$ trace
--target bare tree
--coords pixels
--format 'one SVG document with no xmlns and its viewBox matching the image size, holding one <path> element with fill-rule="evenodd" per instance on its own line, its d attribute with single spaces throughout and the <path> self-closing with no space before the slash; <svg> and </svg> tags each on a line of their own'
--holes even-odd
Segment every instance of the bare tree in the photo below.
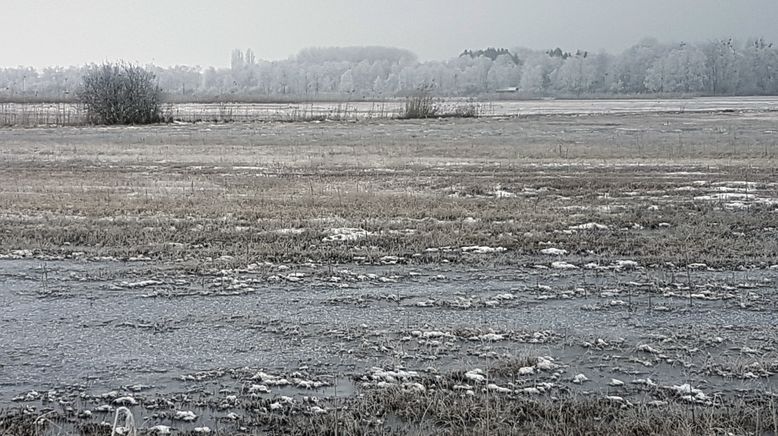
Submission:
<svg viewBox="0 0 778 436">
<path fill-rule="evenodd" d="M 90 68 L 83 77 L 83 85 L 78 94 L 79 99 L 85 106 L 88 118 L 93 123 L 110 125 L 119 124 L 148 124 L 162 121 L 161 106 L 162 93 L 156 82 L 156 76 L 152 73 L 139 66 L 123 62 L 118 63 L 107 63 Z"/>
</svg>

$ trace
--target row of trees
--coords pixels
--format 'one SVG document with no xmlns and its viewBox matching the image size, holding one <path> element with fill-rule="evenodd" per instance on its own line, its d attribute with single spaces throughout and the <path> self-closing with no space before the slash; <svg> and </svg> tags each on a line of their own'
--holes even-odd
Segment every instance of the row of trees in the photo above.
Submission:
<svg viewBox="0 0 778 436">
<path fill-rule="evenodd" d="M 663 44 L 651 39 L 638 43 L 619 55 L 581 51 L 567 52 L 558 48 L 549 51 L 490 49 L 464 52 L 458 57 L 445 61 L 419 62 L 414 54 L 406 50 L 382 47 L 308 48 L 288 60 L 270 62 L 258 59 L 252 50 L 233 52 L 229 68 L 179 66 L 168 68 L 148 66 L 147 70 L 155 74 L 160 88 L 174 98 L 188 99 L 207 98 L 235 99 L 266 98 L 310 99 L 325 98 L 356 99 L 388 98 L 408 95 L 421 87 L 430 88 L 436 96 L 479 96 L 502 90 L 517 90 L 524 97 L 555 96 L 559 97 L 658 94 L 735 95 L 778 95 L 778 48 L 760 38 L 740 43 L 727 39 L 695 44 Z M 53 68 L 38 70 L 30 68 L 0 68 L 0 98 L 31 97 L 65 99 L 76 90 L 87 67 Z"/>
</svg>

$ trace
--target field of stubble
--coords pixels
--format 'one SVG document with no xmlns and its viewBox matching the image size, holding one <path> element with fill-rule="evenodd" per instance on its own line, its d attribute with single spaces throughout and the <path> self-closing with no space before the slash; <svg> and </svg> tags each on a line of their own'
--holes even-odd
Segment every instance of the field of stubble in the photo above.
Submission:
<svg viewBox="0 0 778 436">
<path fill-rule="evenodd" d="M 111 434 L 115 409 L 129 406 L 141 434 L 431 434 L 764 435 L 778 433 L 778 295 L 778 114 L 772 112 L 536 116 L 456 120 L 166 125 L 149 127 L 0 129 L 0 435 Z"/>
</svg>

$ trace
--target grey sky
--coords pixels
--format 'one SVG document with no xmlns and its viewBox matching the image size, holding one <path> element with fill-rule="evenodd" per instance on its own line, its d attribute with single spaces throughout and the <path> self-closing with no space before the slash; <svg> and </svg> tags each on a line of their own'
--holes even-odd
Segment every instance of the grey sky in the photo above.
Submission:
<svg viewBox="0 0 778 436">
<path fill-rule="evenodd" d="M 259 59 L 283 59 L 308 46 L 386 45 L 411 49 L 423 60 L 451 58 L 466 48 L 507 47 L 553 48 L 621 51 L 644 37 L 655 37 L 661 41 L 702 41 L 716 37 L 734 36 L 741 39 L 755 36 L 778 41 L 778 0 L 390 0 L 121 0 L 2 0 L 0 7 L 0 66 L 33 65 L 77 65 L 111 59 L 118 59 L 163 65 L 227 65 L 232 48 L 253 48 Z"/>
</svg>

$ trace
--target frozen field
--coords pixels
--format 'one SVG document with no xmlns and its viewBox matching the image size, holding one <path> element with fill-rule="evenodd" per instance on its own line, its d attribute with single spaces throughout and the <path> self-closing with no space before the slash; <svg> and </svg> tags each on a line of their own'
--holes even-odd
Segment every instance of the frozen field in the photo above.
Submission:
<svg viewBox="0 0 778 436">
<path fill-rule="evenodd" d="M 115 408 L 129 405 L 143 434 L 161 434 L 167 426 L 185 434 L 301 434 L 552 434 L 558 422 L 594 434 L 770 434 L 776 414 L 778 359 L 778 116 L 767 99 L 599 102 L 598 110 L 586 110 L 587 102 L 494 103 L 494 112 L 526 111 L 526 117 L 401 121 L 199 124 L 112 128 L 74 127 L 0 128 L 0 410 L 0 434 L 110 434 Z"/>
<path fill-rule="evenodd" d="M 464 106 L 474 106 L 481 116 L 503 117 L 509 116 L 620 114 L 704 112 L 762 112 L 778 110 L 778 100 L 774 97 L 713 97 L 709 98 L 663 99 L 574 100 L 478 101 L 450 99 L 440 103 L 441 112 L 449 112 Z M 197 104 L 189 103 L 165 105 L 165 114 L 176 120 L 187 122 L 218 122 L 297 121 L 330 119 L 343 120 L 385 119 L 399 116 L 404 111 L 404 102 L 400 100 L 387 102 L 295 103 L 267 104 L 239 103 Z M 16 104 L 0 103 L 0 126 L 71 125 L 83 124 L 83 113 L 77 104 Z"/>
</svg>

